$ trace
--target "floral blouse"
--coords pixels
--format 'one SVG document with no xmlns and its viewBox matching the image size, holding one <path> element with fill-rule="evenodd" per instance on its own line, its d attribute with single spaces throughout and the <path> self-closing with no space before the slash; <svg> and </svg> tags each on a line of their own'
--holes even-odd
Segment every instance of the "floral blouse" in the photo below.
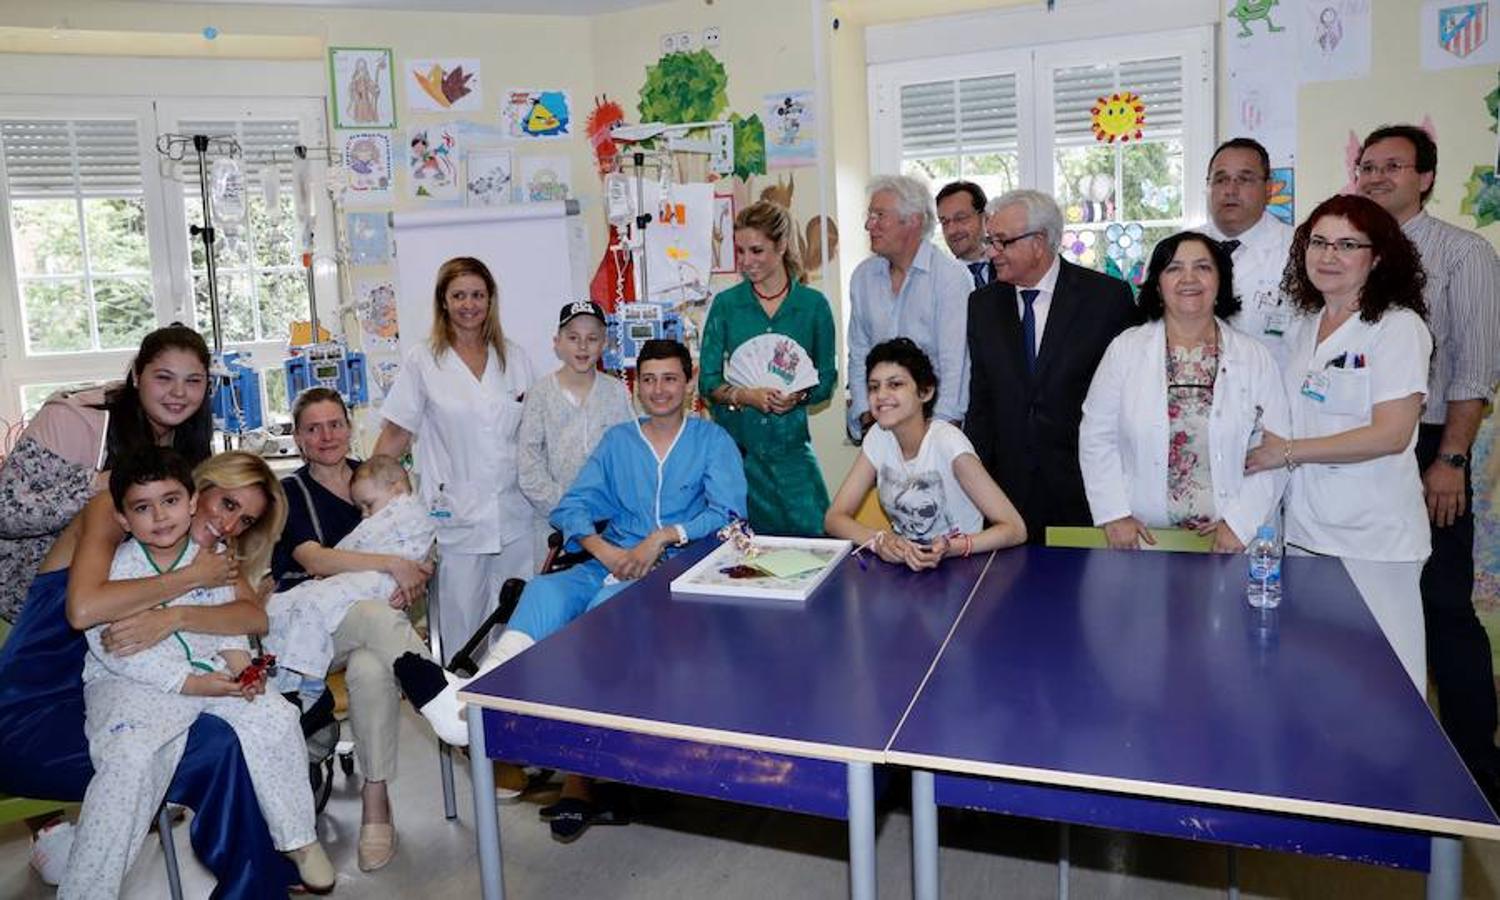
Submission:
<svg viewBox="0 0 1500 900">
<path fill-rule="evenodd" d="M 1212 407 L 1214 383 L 1218 369 L 1219 349 L 1217 342 L 1192 348 L 1169 346 L 1166 361 L 1168 391 L 1169 449 L 1168 464 L 1168 516 L 1173 527 L 1195 528 L 1217 519 L 1213 497 L 1209 446 L 1209 419 Z"/>
</svg>

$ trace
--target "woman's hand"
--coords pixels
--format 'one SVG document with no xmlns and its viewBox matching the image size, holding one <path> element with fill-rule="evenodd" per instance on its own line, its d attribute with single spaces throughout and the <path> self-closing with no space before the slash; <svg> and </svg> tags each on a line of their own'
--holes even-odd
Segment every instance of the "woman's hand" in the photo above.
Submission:
<svg viewBox="0 0 1500 900">
<path fill-rule="evenodd" d="M 422 597 L 433 570 L 430 562 L 409 560 L 402 557 L 390 555 L 383 568 L 397 583 L 397 589 L 392 593 L 389 603 L 393 608 L 405 610 Z"/>
<path fill-rule="evenodd" d="M 1156 542 L 1154 537 L 1146 526 L 1133 516 L 1127 516 L 1104 524 L 1103 528 L 1108 545 L 1111 549 L 1126 550 L 1138 550 L 1141 541 L 1153 546 Z"/>
<path fill-rule="evenodd" d="M 200 548 L 192 562 L 187 566 L 185 571 L 191 574 L 194 586 L 202 588 L 214 588 L 233 583 L 239 576 L 239 563 L 233 552 L 227 550 L 220 552 L 211 548 Z"/>
<path fill-rule="evenodd" d="M 117 656 L 127 656 L 156 645 L 180 627 L 177 612 L 171 606 L 144 610 L 108 625 L 102 633 L 102 642 L 105 650 Z"/>
<path fill-rule="evenodd" d="M 784 394 L 775 388 L 763 387 L 737 387 L 732 388 L 730 396 L 734 403 L 753 408 L 764 414 L 782 414 L 789 409 L 787 402 L 791 395 Z"/>
<path fill-rule="evenodd" d="M 802 392 L 784 392 L 772 389 L 770 396 L 770 412 L 777 415 L 782 415 L 790 412 L 798 406 L 802 399 Z"/>
<path fill-rule="evenodd" d="M 1245 546 L 1230 527 L 1221 519 L 1198 527 L 1195 532 L 1203 536 L 1212 536 L 1213 540 L 1212 550 L 1216 553 L 1235 554 L 1243 552 Z"/>
<path fill-rule="evenodd" d="M 1245 474 L 1249 475 L 1284 467 L 1286 463 L 1288 441 L 1268 430 L 1263 432 L 1262 442 L 1247 453 L 1245 464 Z"/>
</svg>

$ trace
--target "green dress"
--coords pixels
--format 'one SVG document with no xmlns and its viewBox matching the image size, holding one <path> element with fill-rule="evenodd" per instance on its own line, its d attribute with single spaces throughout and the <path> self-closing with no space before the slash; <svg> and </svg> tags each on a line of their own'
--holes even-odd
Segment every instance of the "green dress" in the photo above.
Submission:
<svg viewBox="0 0 1500 900">
<path fill-rule="evenodd" d="M 700 354 L 700 393 L 706 398 L 726 382 L 725 371 L 730 356 L 743 343 L 764 333 L 778 333 L 796 340 L 810 354 L 819 374 L 819 383 L 808 391 L 806 401 L 784 415 L 767 415 L 747 406 L 733 411 L 725 404 L 711 403 L 713 418 L 732 435 L 744 456 L 748 493 L 748 519 L 753 530 L 770 535 L 822 536 L 823 520 L 829 504 L 829 495 L 811 443 L 806 407 L 829 400 L 837 382 L 834 321 L 829 303 L 821 293 L 804 285 L 794 285 L 774 316 L 768 318 L 748 282 L 743 282 L 716 295 L 704 326 Z"/>
</svg>

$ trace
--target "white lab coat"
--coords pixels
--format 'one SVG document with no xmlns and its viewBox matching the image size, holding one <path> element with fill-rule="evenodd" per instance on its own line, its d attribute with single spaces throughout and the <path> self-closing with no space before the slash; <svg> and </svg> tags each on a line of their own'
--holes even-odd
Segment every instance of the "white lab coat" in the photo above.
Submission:
<svg viewBox="0 0 1500 900">
<path fill-rule="evenodd" d="M 1291 325 L 1297 314 L 1294 306 L 1281 292 L 1280 285 L 1289 256 L 1294 230 L 1267 210 L 1257 223 L 1236 237 L 1241 242 L 1232 255 L 1234 293 L 1241 303 L 1241 309 L 1230 321 L 1232 326 L 1266 346 L 1279 368 L 1284 369 L 1292 351 L 1288 338 Z M 1226 238 L 1210 221 L 1199 230 L 1220 241 Z"/>
<path fill-rule="evenodd" d="M 1096 526 L 1132 515 L 1149 527 L 1168 527 L 1168 489 L 1169 423 L 1167 405 L 1165 322 L 1160 320 L 1125 330 L 1110 344 L 1094 375 L 1084 406 L 1078 453 L 1088 501 Z M 1243 543 L 1252 539 L 1258 527 L 1272 517 L 1286 480 L 1284 469 L 1244 476 L 1244 462 L 1258 414 L 1262 428 L 1284 436 L 1290 432 L 1290 417 L 1282 377 L 1269 351 L 1255 340 L 1218 320 L 1221 348 L 1209 426 L 1210 467 L 1215 515 L 1225 521 Z"/>
<path fill-rule="evenodd" d="M 507 339 L 505 371 L 501 371 L 497 353 L 491 348 L 483 378 L 477 380 L 455 352 L 446 352 L 439 360 L 425 341 L 405 354 L 402 367 L 381 408 L 383 418 L 413 433 L 414 451 L 424 501 L 431 505 L 441 485 L 453 515 L 438 530 L 438 544 L 444 553 L 494 554 L 513 541 L 530 538 L 531 508 L 518 485 L 517 447 L 523 396 L 533 381 L 532 367 L 523 348 Z"/>
</svg>

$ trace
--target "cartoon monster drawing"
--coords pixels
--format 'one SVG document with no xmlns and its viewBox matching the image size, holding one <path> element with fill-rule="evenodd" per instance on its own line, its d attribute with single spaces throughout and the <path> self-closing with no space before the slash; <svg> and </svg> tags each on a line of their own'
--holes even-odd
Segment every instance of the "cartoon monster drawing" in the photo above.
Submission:
<svg viewBox="0 0 1500 900">
<path fill-rule="evenodd" d="M 1332 54 L 1341 42 L 1343 35 L 1343 25 L 1338 11 L 1330 6 L 1323 9 L 1320 13 L 1316 43 L 1325 54 Z"/>
<path fill-rule="evenodd" d="M 1264 20 L 1270 33 L 1285 31 L 1284 26 L 1277 26 L 1271 18 L 1271 10 L 1278 5 L 1281 0 L 1236 0 L 1235 5 L 1228 11 L 1227 16 L 1237 20 L 1240 25 L 1239 37 L 1250 37 L 1253 33 L 1250 27 L 1250 21 Z"/>
</svg>

